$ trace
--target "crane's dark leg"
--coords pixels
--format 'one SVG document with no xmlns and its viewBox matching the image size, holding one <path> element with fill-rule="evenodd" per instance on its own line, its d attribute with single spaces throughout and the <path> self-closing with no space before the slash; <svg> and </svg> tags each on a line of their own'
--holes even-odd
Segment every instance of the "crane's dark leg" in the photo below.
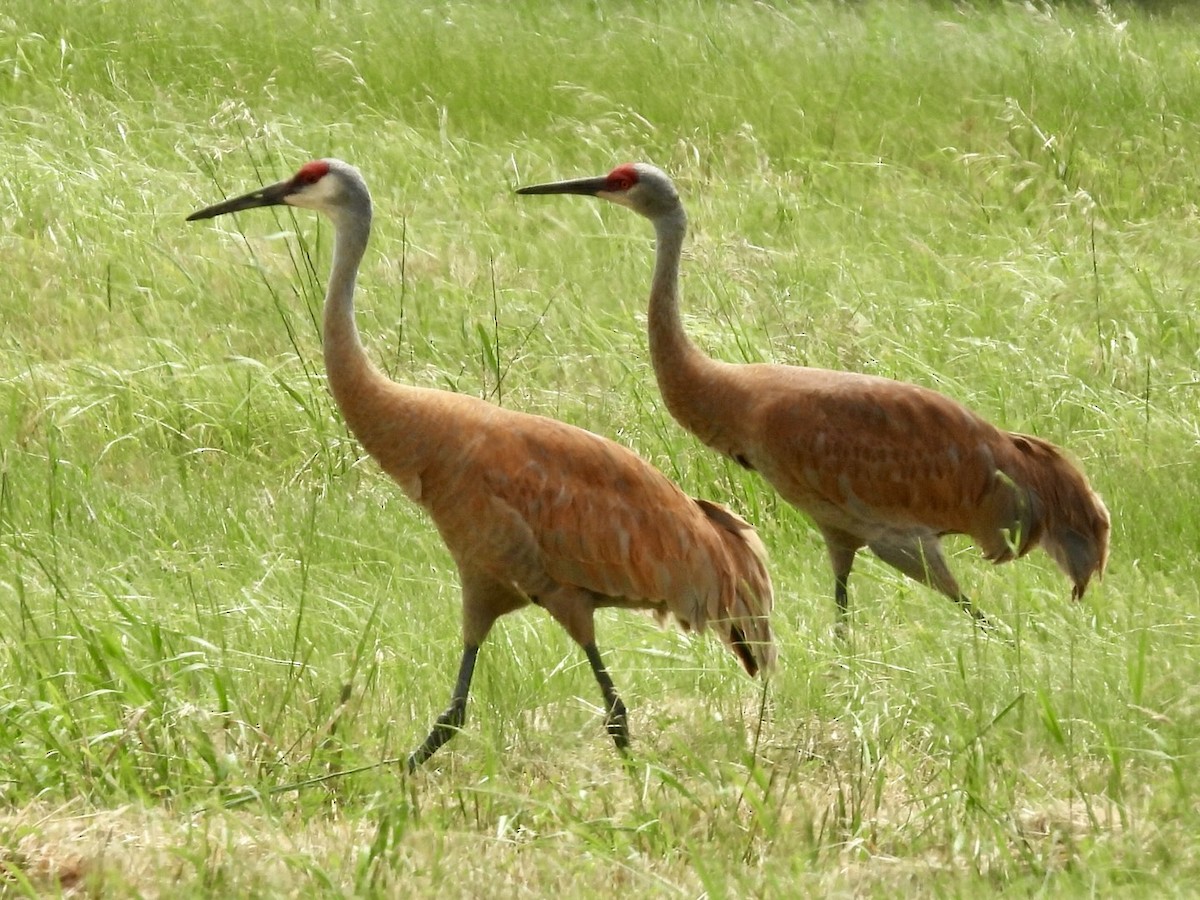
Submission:
<svg viewBox="0 0 1200 900">
<path fill-rule="evenodd" d="M 849 603 L 848 590 L 848 580 L 857 551 L 863 544 L 848 534 L 835 529 L 823 528 L 822 530 L 835 580 L 835 598 L 836 609 L 835 634 L 838 639 L 845 640 L 847 631 Z"/>
<path fill-rule="evenodd" d="M 836 611 L 835 634 L 840 639 L 845 639 L 848 625 L 848 574 L 843 574 L 835 575 L 835 595 Z"/>
<path fill-rule="evenodd" d="M 990 629 L 993 623 L 981 612 L 975 608 L 962 591 L 947 564 L 937 537 L 914 538 L 911 543 L 887 543 L 877 542 L 870 544 L 871 549 L 884 561 L 916 580 L 941 592 L 951 599 L 970 615 L 981 628 Z"/>
<path fill-rule="evenodd" d="M 460 730 L 465 720 L 467 698 L 479 649 L 479 645 L 467 645 L 464 650 L 459 672 L 449 707 L 438 718 L 429 734 L 421 746 L 408 757 L 408 772 L 413 772 Z"/>
<path fill-rule="evenodd" d="M 605 603 L 612 600 L 575 587 L 558 586 L 533 600 L 546 609 L 584 650 L 603 694 L 606 710 L 605 728 L 621 753 L 627 750 L 629 743 L 626 707 L 618 695 L 612 680 L 603 663 L 595 642 L 594 613 L 597 603 Z"/>
<path fill-rule="evenodd" d="M 607 711 L 605 723 L 607 731 L 614 741 L 618 750 L 622 752 L 628 751 L 629 743 L 627 712 L 626 708 L 616 691 L 612 680 L 602 661 L 595 643 L 588 643 L 584 649 L 603 694 Z"/>
</svg>

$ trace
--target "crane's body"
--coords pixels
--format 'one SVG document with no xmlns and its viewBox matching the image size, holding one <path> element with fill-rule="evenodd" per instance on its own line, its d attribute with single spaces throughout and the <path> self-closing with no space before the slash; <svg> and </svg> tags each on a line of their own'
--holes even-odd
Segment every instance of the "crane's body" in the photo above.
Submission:
<svg viewBox="0 0 1200 900">
<path fill-rule="evenodd" d="M 460 728 L 478 649 L 498 617 L 533 602 L 545 608 L 584 649 L 605 697 L 608 731 L 622 750 L 628 743 L 626 712 L 596 649 L 593 613 L 603 605 L 639 608 L 674 618 L 686 629 L 715 628 L 751 675 L 771 670 L 776 655 L 769 623 L 772 592 L 761 541 L 746 522 L 720 506 L 691 498 L 633 452 L 593 433 L 547 418 L 504 409 L 474 397 L 395 383 L 370 364 L 355 327 L 353 301 L 356 275 L 369 238 L 372 203 L 358 170 L 338 160 L 319 160 L 302 167 L 294 178 L 192 214 L 193 219 L 280 203 L 312 208 L 331 216 L 336 230 L 334 257 L 324 311 L 324 353 L 330 388 L 352 432 L 410 499 L 428 511 L 459 569 L 463 598 L 463 656 L 451 703 L 410 761 L 410 769 L 423 762 Z"/>
<path fill-rule="evenodd" d="M 653 221 L 657 241 L 648 320 L 651 359 L 666 406 L 676 421 L 707 445 L 762 475 L 785 499 L 811 516 L 824 537 L 834 574 L 839 632 L 844 629 L 848 603 L 847 583 L 856 552 L 865 546 L 902 572 L 939 590 L 984 622 L 956 582 L 941 551 L 940 537 L 953 532 L 971 536 L 987 559 L 1003 563 L 1042 545 L 1074 583 L 1073 597 L 1081 597 L 1092 576 L 1105 570 L 1110 526 L 1108 512 L 1081 472 L 1054 445 L 1035 437 L 1002 431 L 963 405 L 939 393 L 912 384 L 850 372 L 772 364 L 729 364 L 709 358 L 686 336 L 679 310 L 679 267 L 687 218 L 674 186 L 666 174 L 647 164 L 626 164 L 604 176 L 521 188 L 524 194 L 564 193 L 596 196 L 628 207 Z"/>
</svg>

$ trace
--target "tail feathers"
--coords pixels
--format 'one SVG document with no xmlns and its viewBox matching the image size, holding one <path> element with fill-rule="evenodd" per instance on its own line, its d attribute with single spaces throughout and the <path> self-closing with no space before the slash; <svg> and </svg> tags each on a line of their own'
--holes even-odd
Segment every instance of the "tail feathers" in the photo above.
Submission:
<svg viewBox="0 0 1200 900">
<path fill-rule="evenodd" d="M 1111 524 L 1109 513 L 1099 495 L 1092 489 L 1083 473 L 1054 445 L 1033 436 L 1012 434 L 1010 438 L 1019 454 L 1020 470 L 1007 473 L 1014 482 L 1022 487 L 1032 517 L 1029 529 L 1029 543 L 1038 542 L 1073 582 L 1073 599 L 1082 597 L 1092 577 L 1101 577 L 1107 565 Z"/>
<path fill-rule="evenodd" d="M 751 676 L 769 674 L 775 666 L 777 652 L 770 624 L 770 616 L 773 604 L 773 589 L 767 566 L 767 551 L 753 527 L 743 519 L 722 506 L 705 500 L 695 499 L 696 503 L 715 526 L 726 550 L 733 576 L 731 588 L 722 599 L 722 609 L 709 623 L 715 627 Z"/>
</svg>

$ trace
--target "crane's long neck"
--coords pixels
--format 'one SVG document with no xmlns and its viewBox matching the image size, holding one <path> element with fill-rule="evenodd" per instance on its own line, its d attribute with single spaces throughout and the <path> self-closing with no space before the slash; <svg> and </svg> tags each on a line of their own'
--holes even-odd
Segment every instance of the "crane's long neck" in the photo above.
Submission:
<svg viewBox="0 0 1200 900">
<path fill-rule="evenodd" d="M 369 361 L 357 330 L 354 312 L 354 296 L 358 270 L 369 240 L 371 223 L 369 210 L 365 215 L 335 218 L 335 239 L 332 266 L 328 284 L 324 309 L 323 347 L 324 359 L 331 391 L 353 430 L 357 431 L 354 416 L 372 387 L 385 380 Z"/>
<path fill-rule="evenodd" d="M 350 430 L 381 467 L 399 483 L 409 498 L 427 505 L 423 483 L 424 473 L 444 456 L 444 444 L 455 436 L 446 430 L 447 417 L 441 413 L 443 393 L 399 383 L 388 378 L 371 363 L 362 344 L 355 322 L 354 295 L 357 275 L 370 233 L 370 205 L 365 211 L 335 219 L 336 232 L 333 259 L 324 308 L 323 353 L 330 389 Z"/>
<path fill-rule="evenodd" d="M 679 268 L 688 220 L 681 205 L 654 219 L 656 235 L 656 254 L 649 301 L 648 325 L 650 354 L 660 390 L 670 413 L 682 426 L 710 445 L 720 445 L 719 435 L 725 428 L 713 417 L 714 391 L 723 391 L 723 365 L 707 357 L 688 337 L 684 329 L 679 306 Z"/>
</svg>

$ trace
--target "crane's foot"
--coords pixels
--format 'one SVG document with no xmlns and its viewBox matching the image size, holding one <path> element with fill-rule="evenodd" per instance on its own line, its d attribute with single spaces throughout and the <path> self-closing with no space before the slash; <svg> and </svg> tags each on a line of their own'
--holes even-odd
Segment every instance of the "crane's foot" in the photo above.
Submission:
<svg viewBox="0 0 1200 900">
<path fill-rule="evenodd" d="M 959 597 L 957 601 L 963 609 L 971 615 L 980 632 L 989 639 L 994 639 L 1002 642 L 1010 646 L 1014 646 L 1014 639 L 1012 631 L 1008 625 L 989 618 L 979 611 L 964 597 Z"/>
<path fill-rule="evenodd" d="M 609 710 L 605 720 L 606 730 L 613 740 L 618 750 L 622 753 L 626 753 L 630 746 L 627 711 L 623 702 L 618 696 L 614 705 Z"/>
<path fill-rule="evenodd" d="M 599 652 L 594 643 L 588 643 L 584 649 L 605 701 L 606 713 L 605 725 L 617 748 L 623 755 L 629 749 L 628 718 L 626 707 L 617 693 L 611 678 L 601 659 Z"/>
<path fill-rule="evenodd" d="M 960 594 L 955 600 L 965 612 L 972 616 L 978 626 L 986 632 L 992 631 L 995 627 L 994 623 L 974 606 L 968 598 Z"/>
<path fill-rule="evenodd" d="M 451 738 L 460 731 L 465 721 L 467 699 L 479 648 L 474 645 L 467 645 L 464 649 L 457 680 L 452 695 L 450 705 L 438 718 L 423 744 L 408 757 L 407 770 L 411 774 Z"/>
<path fill-rule="evenodd" d="M 429 734 L 420 747 L 409 756 L 407 766 L 408 770 L 411 774 L 444 744 L 460 731 L 465 721 L 466 701 L 465 697 L 455 699 L 447 710 L 439 716 Z"/>
</svg>

